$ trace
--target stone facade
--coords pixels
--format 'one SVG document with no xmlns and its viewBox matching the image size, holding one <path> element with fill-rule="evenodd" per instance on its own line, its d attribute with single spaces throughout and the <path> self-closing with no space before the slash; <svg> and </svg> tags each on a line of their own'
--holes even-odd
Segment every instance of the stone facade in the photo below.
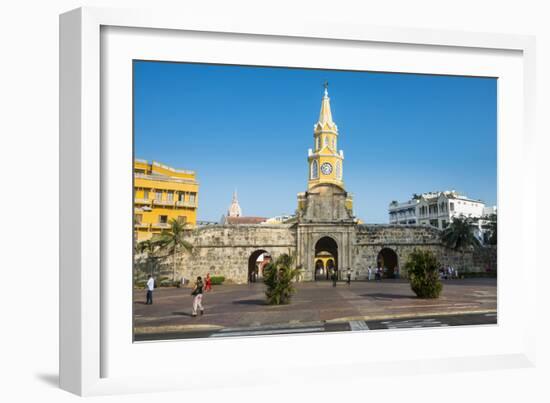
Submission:
<svg viewBox="0 0 550 403">
<path fill-rule="evenodd" d="M 185 239 L 194 245 L 193 252 L 182 252 L 177 255 L 177 264 L 178 278 L 194 279 L 198 276 L 205 276 L 207 272 L 212 276 L 223 275 L 230 282 L 245 283 L 249 280 L 250 258 L 260 251 L 268 252 L 274 258 L 283 253 L 296 253 L 298 265 L 302 267 L 302 281 L 314 281 L 315 245 L 322 237 L 328 237 L 334 240 L 337 246 L 337 268 L 342 272 L 348 268 L 352 268 L 352 279 L 357 280 L 366 279 L 368 266 L 373 268 L 377 266 L 380 252 L 384 249 L 389 249 L 396 254 L 401 277 L 406 277 L 405 264 L 410 253 L 416 248 L 433 251 L 444 266 L 462 267 L 462 255 L 443 246 L 439 239 L 439 230 L 430 227 L 418 226 L 363 224 L 296 223 L 275 225 L 234 225 L 203 227 L 189 232 Z M 465 253 L 464 263 L 478 272 L 484 270 L 488 252 L 484 252 L 483 257 L 474 258 L 471 253 Z M 170 257 L 162 261 L 161 270 L 165 276 L 172 276 L 172 261 Z"/>
</svg>

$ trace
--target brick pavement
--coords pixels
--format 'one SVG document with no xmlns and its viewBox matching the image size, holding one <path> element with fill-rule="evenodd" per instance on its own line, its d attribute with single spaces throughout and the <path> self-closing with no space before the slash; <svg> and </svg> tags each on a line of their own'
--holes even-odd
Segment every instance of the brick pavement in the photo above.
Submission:
<svg viewBox="0 0 550 403">
<path fill-rule="evenodd" d="M 145 305 L 145 290 L 134 290 L 134 319 L 135 333 L 140 334 L 176 331 L 180 332 L 279 325 L 283 324 L 292 325 L 336 323 L 361 320 L 393 319 L 403 317 L 496 312 L 497 304 L 496 279 L 465 279 L 444 281 L 443 293 L 438 300 L 425 300 L 416 298 L 408 283 L 402 280 L 384 280 L 380 282 L 354 282 L 348 287 L 343 281 L 333 288 L 331 282 L 310 282 L 297 284 L 297 291 L 290 305 L 270 306 L 265 304 L 263 284 L 214 286 L 213 291 L 205 294 L 203 300 L 206 314 L 195 318 L 191 317 L 191 305 L 192 299 L 189 288 L 159 288 L 154 291 L 154 305 Z"/>
</svg>

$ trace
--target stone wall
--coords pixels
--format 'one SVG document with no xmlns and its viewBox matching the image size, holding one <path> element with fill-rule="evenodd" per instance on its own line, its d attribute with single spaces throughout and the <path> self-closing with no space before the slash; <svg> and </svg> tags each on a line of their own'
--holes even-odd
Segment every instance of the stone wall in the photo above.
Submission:
<svg viewBox="0 0 550 403">
<path fill-rule="evenodd" d="M 369 224 L 371 225 L 358 225 L 356 231 L 356 240 L 353 250 L 353 263 L 352 271 L 355 279 L 367 279 L 368 267 L 376 268 L 378 255 L 384 248 L 389 248 L 396 253 L 400 274 L 403 278 L 407 276 L 405 265 L 411 253 L 416 249 L 428 250 L 435 254 L 442 265 L 460 268 L 462 264 L 462 255 L 457 252 L 443 246 L 440 241 L 440 231 L 435 228 L 425 226 L 385 225 Z M 468 268 L 472 266 L 472 254 L 465 254 L 464 261 Z"/>
<path fill-rule="evenodd" d="M 248 282 L 249 259 L 254 252 L 260 250 L 268 252 L 274 258 L 284 253 L 298 253 L 297 262 L 304 269 L 303 280 L 312 280 L 314 271 L 313 263 L 315 242 L 322 236 L 331 236 L 338 245 L 338 263 L 341 273 L 350 266 L 353 279 L 366 279 L 368 267 L 376 268 L 378 255 L 382 249 L 388 248 L 395 252 L 401 276 L 406 277 L 405 263 L 415 248 L 432 251 L 444 267 L 450 265 L 460 269 L 464 266 L 473 271 L 484 271 L 488 264 L 496 269 L 496 248 L 485 248 L 475 253 L 462 254 L 444 247 L 440 241 L 438 229 L 424 226 L 382 225 L 352 225 L 341 223 L 325 223 L 321 225 L 231 225 L 204 227 L 190 231 L 185 239 L 194 246 L 193 252 L 180 252 L 177 256 L 177 278 L 195 279 L 198 275 L 205 276 L 208 272 L 212 276 L 225 276 L 228 282 L 243 283 Z M 160 270 L 162 276 L 172 277 L 172 258 L 161 259 Z"/>
<path fill-rule="evenodd" d="M 497 271 L 497 246 L 493 246 L 491 245 L 478 249 L 474 252 L 472 256 L 473 260 L 473 271 Z"/>
<path fill-rule="evenodd" d="M 250 256 L 257 250 L 264 250 L 269 253 L 275 258 L 282 253 L 295 253 L 296 243 L 296 231 L 291 225 L 225 225 L 223 226 L 202 227 L 189 232 L 185 239 L 193 245 L 193 252 L 182 252 L 177 255 L 177 268 L 178 278 L 194 279 L 198 276 L 204 277 L 208 272 L 212 276 L 225 276 L 229 282 L 246 283 L 248 279 L 248 268 Z M 163 275 L 171 277 L 172 269 L 172 259 L 168 258 L 162 263 L 161 270 Z"/>
</svg>

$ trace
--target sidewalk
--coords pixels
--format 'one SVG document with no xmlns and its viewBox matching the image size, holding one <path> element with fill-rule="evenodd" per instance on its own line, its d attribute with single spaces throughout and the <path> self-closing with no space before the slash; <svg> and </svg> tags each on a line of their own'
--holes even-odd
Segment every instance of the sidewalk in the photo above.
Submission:
<svg viewBox="0 0 550 403">
<path fill-rule="evenodd" d="M 318 326 L 322 324 L 335 324 L 352 321 L 361 321 L 447 315 L 455 315 L 477 313 L 495 313 L 497 308 L 496 287 L 496 279 L 467 279 L 443 281 L 443 292 L 440 298 L 435 300 L 425 300 L 416 298 L 407 281 L 399 280 L 385 280 L 377 282 L 352 282 L 349 287 L 342 281 L 334 288 L 330 282 L 317 282 L 299 283 L 291 305 L 271 306 L 265 304 L 264 285 L 260 283 L 245 285 L 228 285 L 216 286 L 202 298 L 206 313 L 202 316 L 191 317 L 192 299 L 189 288 L 159 288 L 154 291 L 154 305 L 145 305 L 145 290 L 134 290 L 134 323 L 136 335 L 149 333 L 186 332 L 200 332 L 230 328 L 234 329 L 284 325 L 293 326 Z"/>
</svg>

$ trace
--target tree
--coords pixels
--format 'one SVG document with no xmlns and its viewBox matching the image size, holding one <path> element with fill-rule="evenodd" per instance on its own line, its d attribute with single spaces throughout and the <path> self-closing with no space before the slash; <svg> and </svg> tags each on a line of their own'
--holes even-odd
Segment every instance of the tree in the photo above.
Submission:
<svg viewBox="0 0 550 403">
<path fill-rule="evenodd" d="M 439 263 L 434 255 L 431 251 L 415 250 L 410 255 L 406 264 L 405 265 L 410 284 L 413 291 L 419 298 L 438 298 L 442 290 L 442 285 L 439 278 Z"/>
<path fill-rule="evenodd" d="M 147 273 L 152 274 L 152 270 L 150 270 L 151 263 L 154 257 L 153 255 L 159 247 L 158 242 L 152 239 L 148 239 L 150 240 L 146 240 L 136 243 L 136 253 L 146 253 L 146 269 Z"/>
<path fill-rule="evenodd" d="M 475 249 L 481 247 L 481 242 L 474 236 L 471 225 L 472 221 L 465 217 L 461 216 L 459 217 L 455 217 L 448 227 L 441 233 L 441 239 L 444 245 L 461 253 L 462 263 L 462 267 L 464 271 L 464 255 L 465 251 Z"/>
<path fill-rule="evenodd" d="M 289 254 L 281 254 L 276 260 L 269 263 L 264 269 L 264 283 L 267 287 L 265 292 L 268 304 L 273 305 L 287 304 L 290 303 L 291 298 L 295 291 L 293 284 L 294 281 L 299 274 L 300 270 L 294 267 L 295 262 L 295 258 Z"/>
<path fill-rule="evenodd" d="M 184 240 L 185 226 L 176 219 L 171 219 L 169 223 L 171 228 L 163 230 L 155 242 L 157 242 L 161 249 L 165 250 L 172 256 L 173 262 L 173 277 L 172 281 L 176 283 L 176 254 L 182 248 L 187 251 L 191 251 L 193 247 L 190 243 Z"/>
<path fill-rule="evenodd" d="M 486 235 L 485 242 L 490 245 L 496 245 L 497 243 L 497 214 L 493 214 L 488 215 L 487 220 L 488 222 L 483 226 L 487 231 Z"/>
</svg>

